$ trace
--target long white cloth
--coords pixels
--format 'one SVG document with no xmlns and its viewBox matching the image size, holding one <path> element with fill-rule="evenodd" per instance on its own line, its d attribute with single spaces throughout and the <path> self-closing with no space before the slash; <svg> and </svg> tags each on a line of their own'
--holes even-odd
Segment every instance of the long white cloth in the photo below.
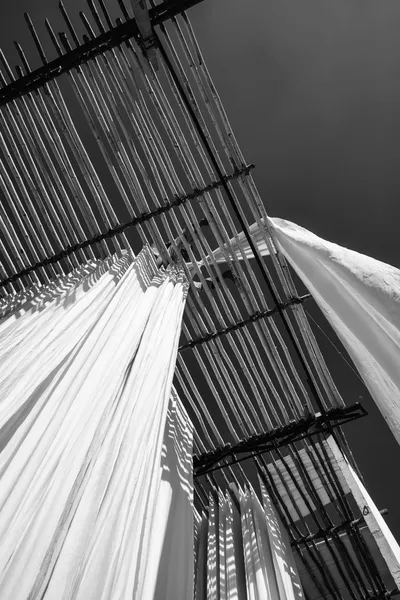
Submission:
<svg viewBox="0 0 400 600">
<path fill-rule="evenodd" d="M 375 504 L 355 471 L 342 451 L 337 444 L 333 436 L 327 437 L 327 443 L 341 472 L 364 519 L 365 523 L 373 537 L 398 589 L 400 589 L 400 546 L 393 535 L 381 513 Z"/>
<path fill-rule="evenodd" d="M 259 479 L 268 538 L 270 545 L 279 597 L 282 600 L 299 600 L 304 597 L 293 553 L 292 552 L 288 533 L 281 522 L 273 505 L 270 497 L 262 480 Z"/>
<path fill-rule="evenodd" d="M 145 250 L 137 258 L 127 255 L 84 267 L 43 290 L 37 290 L 31 299 L 14 300 L 12 306 L 2 306 L 6 314 L 0 325 L 0 597 L 5 600 L 48 599 L 114 600 L 138 598 L 176 598 L 191 597 L 193 571 L 191 553 L 193 541 L 191 507 L 191 425 L 174 395 L 169 403 L 187 284 L 178 271 L 158 271 L 149 251 Z M 174 578 L 173 571 L 166 580 L 166 565 L 176 568 L 177 559 L 168 555 L 175 551 L 187 573 Z M 184 556 L 181 544 L 190 549 Z M 176 498 L 180 511 L 172 505 Z M 181 529 L 181 539 L 173 531 Z"/>
<path fill-rule="evenodd" d="M 263 505 L 250 485 L 246 490 L 234 488 L 234 493 L 217 491 L 217 498 L 210 494 L 208 519 L 205 514 L 197 516 L 196 600 L 300 600 L 303 594 L 292 551 L 287 535 L 276 514 L 265 488 L 261 483 Z"/>
<path fill-rule="evenodd" d="M 193 530 L 193 477 L 192 472 L 193 426 L 174 389 L 172 389 L 167 421 L 164 434 L 156 507 L 152 516 L 151 533 L 148 543 L 147 570 L 144 579 L 145 585 L 141 591 L 140 600 L 164 600 L 191 599 L 193 595 L 193 565 L 194 561 L 193 548 L 194 543 Z M 150 587 L 155 583 L 154 590 Z"/>
<path fill-rule="evenodd" d="M 396 438 L 400 444 L 400 275 L 399 269 L 372 258 L 324 240 L 307 230 L 288 221 L 275 218 L 269 221 L 275 244 L 281 250 L 310 292 L 350 355 L 371 394 Z M 265 232 L 255 224 L 250 227 L 252 238 L 262 255 L 268 255 L 269 251 L 264 240 Z M 247 258 L 254 256 L 242 232 L 239 236 L 239 241 Z M 217 262 L 225 262 L 224 253 L 219 249 L 212 253 Z M 238 259 L 242 257 L 238 242 L 232 239 L 233 250 Z"/>
</svg>

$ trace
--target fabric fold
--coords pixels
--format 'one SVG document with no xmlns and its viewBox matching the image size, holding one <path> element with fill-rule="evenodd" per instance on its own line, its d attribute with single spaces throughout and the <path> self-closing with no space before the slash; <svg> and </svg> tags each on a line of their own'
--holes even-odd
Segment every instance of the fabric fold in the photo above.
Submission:
<svg viewBox="0 0 400 600">
<path fill-rule="evenodd" d="M 158 270 L 149 251 L 145 249 L 138 257 L 128 254 L 86 267 L 38 292 L 31 298 L 18 300 L 0 323 L 1 368 L 0 373 L 0 479 L 0 596 L 6 598 L 91 599 L 145 598 L 144 590 L 156 589 L 162 562 L 162 549 L 155 550 L 153 520 L 161 524 L 172 536 L 169 545 L 179 550 L 182 540 L 175 539 L 167 519 L 177 520 L 187 547 L 193 545 L 192 521 L 191 460 L 192 429 L 188 418 L 175 395 L 170 398 L 187 285 L 184 275 L 178 269 Z M 187 575 L 178 585 L 187 592 L 192 584 L 193 563 L 186 558 Z M 171 515 L 173 495 L 178 498 L 182 510 Z M 167 470 L 173 479 L 162 480 Z"/>
<path fill-rule="evenodd" d="M 299 600 L 303 595 L 294 558 L 287 534 L 277 517 L 266 489 L 260 480 L 262 500 L 262 504 L 250 484 L 244 489 L 238 488 L 232 484 L 232 489 L 224 493 L 218 488 L 209 496 L 208 515 L 197 515 L 196 577 L 197 575 L 195 600 Z"/>
<path fill-rule="evenodd" d="M 348 352 L 382 414 L 400 444 L 400 270 L 375 259 L 332 243 L 291 222 L 277 218 L 269 218 L 268 224 L 273 240 L 273 245 L 281 251 L 309 291 Z M 250 247 L 242 231 L 237 238 L 231 240 L 232 251 L 238 259 L 254 257 Z M 270 234 L 254 223 L 249 229 L 252 238 L 262 255 L 267 256 L 269 251 L 264 237 Z M 219 248 L 212 254 L 217 262 L 225 262 L 224 252 Z"/>
</svg>

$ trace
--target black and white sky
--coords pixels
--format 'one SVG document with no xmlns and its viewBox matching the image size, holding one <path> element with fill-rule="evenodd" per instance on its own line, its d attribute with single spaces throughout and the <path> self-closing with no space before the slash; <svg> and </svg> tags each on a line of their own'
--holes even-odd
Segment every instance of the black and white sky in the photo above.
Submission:
<svg viewBox="0 0 400 600">
<path fill-rule="evenodd" d="M 206 0 L 189 12 L 204 55 L 246 159 L 256 165 L 255 180 L 270 215 L 289 219 L 311 230 L 324 238 L 399 267 L 400 186 L 400 5 L 397 0 L 268 0 Z M 322 336 L 320 340 L 328 363 L 347 402 L 352 404 L 361 396 L 370 416 L 346 427 L 345 431 L 365 479 L 366 485 L 379 508 L 389 508 L 388 523 L 400 541 L 400 505 L 397 495 L 400 491 L 397 475 L 400 462 L 400 450 L 365 389 L 331 345 Z M 62 28 L 56 0 L 13 0 L 0 3 L 0 45 L 13 66 L 18 61 L 12 43 L 15 38 L 23 45 L 33 66 L 40 66 L 29 37 L 23 14 L 27 10 L 42 33 L 45 16 L 52 21 L 56 30 Z M 71 15 L 86 7 L 83 0 L 64 0 Z"/>
</svg>

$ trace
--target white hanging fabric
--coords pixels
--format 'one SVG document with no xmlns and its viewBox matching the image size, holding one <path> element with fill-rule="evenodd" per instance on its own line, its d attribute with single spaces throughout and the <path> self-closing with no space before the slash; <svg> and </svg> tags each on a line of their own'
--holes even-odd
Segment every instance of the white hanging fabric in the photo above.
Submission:
<svg viewBox="0 0 400 600">
<path fill-rule="evenodd" d="M 237 489 L 232 485 L 235 493 L 217 491 L 215 498 L 211 493 L 209 500 L 209 515 L 197 515 L 196 600 L 299 600 L 303 594 L 290 544 L 286 533 L 277 516 L 264 486 L 261 486 L 263 502 L 262 506 L 253 488 L 249 485 L 246 490 Z M 208 557 L 203 556 L 206 551 Z"/>
<path fill-rule="evenodd" d="M 337 464 L 351 491 L 354 499 L 379 549 L 380 553 L 388 568 L 398 589 L 400 589 L 400 546 L 393 535 L 381 513 L 373 501 L 357 474 L 336 442 L 333 436 L 329 436 L 326 441 L 329 446 Z"/>
<path fill-rule="evenodd" d="M 281 250 L 312 295 L 351 357 L 376 403 L 396 438 L 400 442 L 400 270 L 375 259 L 324 240 L 307 230 L 286 220 L 274 218 L 268 221 L 275 245 Z M 255 224 L 250 227 L 251 236 L 263 256 L 269 254 L 263 228 Z M 242 232 L 238 239 L 246 256 L 250 258 L 254 255 Z M 242 258 L 238 242 L 232 239 L 233 249 L 238 258 Z M 220 248 L 212 254 L 219 263 L 225 260 Z"/>
<path fill-rule="evenodd" d="M 240 491 L 240 501 L 244 557 L 245 563 L 247 592 L 248 600 L 272 600 L 280 598 L 277 587 L 276 577 L 266 525 L 266 520 L 264 512 L 258 499 L 252 488 L 248 488 L 245 492 Z"/>
<path fill-rule="evenodd" d="M 272 503 L 271 499 L 261 478 L 259 478 L 263 507 L 265 515 L 267 530 L 279 594 L 280 600 L 298 600 L 304 597 L 296 565 L 292 551 L 288 534 L 281 522 Z"/>
<path fill-rule="evenodd" d="M 193 584 L 192 481 L 191 465 L 192 431 L 190 420 L 171 389 L 187 287 L 185 278 L 178 269 L 158 270 L 150 252 L 146 248 L 136 258 L 129 253 L 88 265 L 47 286 L 3 304 L 4 319 L 0 322 L 0 597 L 6 599 L 105 600 L 191 597 Z"/>
<path fill-rule="evenodd" d="M 155 510 L 152 516 L 151 534 L 149 538 L 146 571 L 144 579 L 145 584 L 138 598 L 142 600 L 175 600 L 179 598 L 193 598 L 193 580 L 194 564 L 193 547 L 194 543 L 193 528 L 193 471 L 192 466 L 193 426 L 173 387 L 170 401 L 166 426 L 164 433 L 158 490 Z M 151 581 L 156 583 L 154 592 L 151 588 Z"/>
</svg>

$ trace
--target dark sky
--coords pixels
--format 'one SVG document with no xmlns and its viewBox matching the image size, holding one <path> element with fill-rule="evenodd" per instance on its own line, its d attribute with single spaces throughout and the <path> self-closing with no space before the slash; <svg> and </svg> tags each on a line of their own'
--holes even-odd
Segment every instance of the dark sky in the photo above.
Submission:
<svg viewBox="0 0 400 600">
<path fill-rule="evenodd" d="M 208 65 L 247 160 L 256 164 L 255 179 L 270 215 L 292 220 L 327 239 L 400 267 L 399 246 L 400 202 L 400 5 L 397 0 L 268 0 L 207 0 L 189 12 Z M 379 508 L 389 508 L 388 522 L 400 540 L 400 508 L 397 478 L 400 450 L 362 385 L 329 344 L 320 338 L 327 361 L 347 402 L 352 403 L 362 396 L 370 416 L 346 427 L 346 432 L 371 494 Z M 49 16 L 57 30 L 64 29 L 59 18 L 56 0 L 14 0 L 0 5 L 0 38 L 3 50 L 13 65 L 16 61 L 11 40 L 16 39 L 23 44 L 35 67 L 39 64 L 27 33 L 23 12 L 28 10 L 41 32 L 44 18 Z M 87 8 L 82 0 L 65 0 L 70 15 Z"/>
</svg>

